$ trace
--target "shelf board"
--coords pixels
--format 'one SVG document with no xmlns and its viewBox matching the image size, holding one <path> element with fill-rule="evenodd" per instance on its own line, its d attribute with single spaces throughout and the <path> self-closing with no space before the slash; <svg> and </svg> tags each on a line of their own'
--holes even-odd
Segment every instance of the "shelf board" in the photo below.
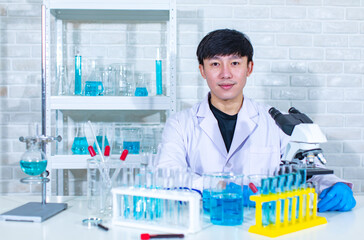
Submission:
<svg viewBox="0 0 364 240">
<path fill-rule="evenodd" d="M 87 159 L 88 159 L 92 158 L 88 155 L 55 155 L 50 157 L 50 161 L 51 169 L 87 169 Z M 140 162 L 140 155 L 135 155 L 129 154 L 126 160 L 125 159 L 125 163 L 139 164 Z M 114 156 L 113 154 L 112 158 L 117 159 L 118 156 Z"/>
<path fill-rule="evenodd" d="M 49 6 L 51 13 L 59 19 L 68 20 L 142 20 L 169 20 L 170 0 L 132 0 L 89 0 L 51 0 Z"/>
<path fill-rule="evenodd" d="M 170 105 L 170 97 L 162 96 L 143 97 L 111 96 L 52 96 L 50 99 L 50 108 L 53 110 L 169 110 L 171 106 Z"/>
</svg>

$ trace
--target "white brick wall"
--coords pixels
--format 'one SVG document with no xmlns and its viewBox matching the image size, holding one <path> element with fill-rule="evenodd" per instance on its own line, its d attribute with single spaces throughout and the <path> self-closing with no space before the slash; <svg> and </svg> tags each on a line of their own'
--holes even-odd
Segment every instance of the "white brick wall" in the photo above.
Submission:
<svg viewBox="0 0 364 240">
<path fill-rule="evenodd" d="M 328 142 L 322 145 L 330 166 L 338 176 L 343 177 L 354 182 L 356 192 L 364 192 L 364 12 L 364 0 L 182 0 L 177 3 L 177 23 L 178 27 L 177 46 L 177 88 L 178 108 L 182 109 L 190 107 L 206 95 L 208 88 L 199 74 L 195 55 L 197 44 L 206 33 L 217 28 L 234 28 L 244 32 L 250 37 L 255 49 L 254 59 L 255 63 L 253 75 L 249 79 L 245 92 L 246 96 L 252 97 L 286 111 L 290 106 L 294 106 L 307 114 L 320 125 L 328 138 Z M 17 137 L 26 134 L 28 122 L 40 121 L 40 0 L 1 0 L 0 6 L 0 193 L 36 193 L 40 189 L 19 183 L 19 178 L 23 176 L 17 165 L 25 145 L 18 142 Z M 73 56 L 75 45 L 82 45 L 83 56 L 104 56 L 111 62 L 131 55 L 140 62 L 137 71 L 153 71 L 154 52 L 148 46 L 166 44 L 166 37 L 159 31 L 164 31 L 165 25 L 157 23 L 124 24 L 106 23 L 80 24 L 72 22 L 66 25 L 67 30 L 68 56 Z M 72 181 L 68 190 L 72 194 L 85 194 L 84 172 L 72 171 L 68 174 Z M 72 65 L 73 57 L 67 60 Z"/>
</svg>

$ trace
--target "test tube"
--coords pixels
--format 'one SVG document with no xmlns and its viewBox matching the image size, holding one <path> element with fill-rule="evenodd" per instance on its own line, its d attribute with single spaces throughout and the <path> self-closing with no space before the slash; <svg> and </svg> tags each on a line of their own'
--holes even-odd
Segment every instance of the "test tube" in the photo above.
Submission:
<svg viewBox="0 0 364 240">
<path fill-rule="evenodd" d="M 270 204 L 270 203 L 271 202 L 266 202 L 262 204 L 262 222 L 263 226 L 265 226 L 269 225 Z M 270 193 L 270 189 L 269 182 L 270 184 L 269 178 L 262 178 L 261 181 L 261 195 L 267 195 Z"/>
<path fill-rule="evenodd" d="M 273 202 L 270 202 L 269 222 L 269 223 L 274 224 L 275 224 L 276 218 L 276 201 L 271 201 Z M 270 189 L 270 193 L 275 194 L 277 193 L 278 183 L 278 176 L 274 176 L 276 175 L 273 176 L 269 178 L 270 184 L 269 182 Z"/>
</svg>

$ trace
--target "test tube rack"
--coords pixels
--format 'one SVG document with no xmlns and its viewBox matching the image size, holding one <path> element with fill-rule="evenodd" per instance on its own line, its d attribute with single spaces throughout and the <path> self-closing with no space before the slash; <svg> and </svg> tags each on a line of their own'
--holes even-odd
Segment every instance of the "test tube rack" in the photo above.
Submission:
<svg viewBox="0 0 364 240">
<path fill-rule="evenodd" d="M 256 210 L 255 214 L 256 224 L 249 228 L 249 232 L 269 237 L 276 237 L 309 228 L 327 223 L 326 218 L 317 216 L 317 195 L 314 188 L 304 188 L 302 189 L 294 190 L 281 193 L 272 193 L 265 195 L 254 195 L 250 196 L 250 200 L 256 202 Z M 275 202 L 276 209 L 275 210 L 275 223 L 271 223 L 267 226 L 263 226 L 262 221 L 262 209 L 263 203 L 267 203 L 269 202 Z M 281 200 L 284 200 L 284 210 L 283 223 L 281 220 Z M 291 220 L 289 220 L 289 202 L 292 198 Z M 299 199 L 298 208 L 298 218 L 296 214 L 297 198 Z M 313 197 L 312 210 L 310 208 L 310 197 Z"/>
<path fill-rule="evenodd" d="M 112 188 L 113 200 L 113 216 L 112 221 L 113 225 L 118 225 L 128 227 L 132 227 L 171 233 L 195 233 L 202 230 L 201 197 L 197 192 L 186 190 L 170 190 L 127 187 Z M 142 210 L 139 208 L 144 208 L 144 213 L 136 217 L 133 212 Z"/>
</svg>

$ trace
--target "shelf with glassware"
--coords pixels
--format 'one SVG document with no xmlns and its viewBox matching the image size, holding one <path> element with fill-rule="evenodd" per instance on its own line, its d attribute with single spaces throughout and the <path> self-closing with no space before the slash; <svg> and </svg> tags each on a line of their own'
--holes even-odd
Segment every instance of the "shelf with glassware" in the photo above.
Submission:
<svg viewBox="0 0 364 240">
<path fill-rule="evenodd" d="M 90 120 L 94 123 L 111 121 L 121 123 L 130 122 L 130 117 L 134 116 L 138 122 L 147 123 L 152 118 L 152 123 L 163 124 L 169 114 L 176 111 L 176 0 L 106 0 L 102 1 L 94 0 L 43 0 L 46 7 L 46 23 L 47 27 L 46 36 L 46 73 L 47 85 L 46 114 L 47 132 L 55 131 L 56 135 L 60 135 L 65 139 L 56 147 L 62 151 L 47 147 L 47 154 L 49 158 L 49 170 L 56 169 L 63 169 L 86 168 L 86 159 L 90 158 L 88 154 L 75 154 L 71 152 L 73 138 L 69 133 L 73 124 Z M 114 49 L 107 52 L 113 52 L 116 48 L 123 52 L 122 56 L 109 55 L 105 52 L 107 63 L 99 65 L 88 64 L 100 55 L 93 54 L 93 36 L 104 38 L 102 31 L 116 33 L 124 38 L 114 45 Z M 130 85 L 122 80 L 116 80 L 116 87 L 110 87 L 109 83 L 103 83 L 102 88 L 98 82 L 90 79 L 93 71 L 96 75 L 103 71 L 108 73 L 122 73 L 130 62 L 136 66 L 134 80 L 130 90 Z M 134 28 L 130 25 L 146 24 L 150 23 L 163 25 L 154 29 L 147 26 L 140 26 L 150 34 L 156 34 L 152 31 L 160 31 L 156 40 L 143 37 L 142 39 L 150 41 L 142 46 L 143 56 L 135 55 L 139 46 L 138 38 L 139 26 Z M 152 79 L 154 64 L 155 50 L 161 48 L 163 55 L 163 91 L 161 95 L 158 89 L 158 79 Z M 78 55 L 82 57 L 82 67 L 92 66 L 88 69 L 82 69 L 82 77 L 78 84 L 68 82 L 64 85 L 59 84 L 58 78 L 64 70 L 71 81 L 76 80 L 77 71 L 76 62 Z M 138 88 L 140 72 L 156 85 L 148 88 Z M 129 154 L 129 161 L 138 160 L 140 154 Z M 86 35 L 93 34 L 88 42 L 83 39 L 83 30 Z M 71 119 L 71 123 L 64 122 L 66 118 Z M 71 50 L 76 46 L 80 52 Z M 135 113 L 144 113 L 142 117 Z"/>
</svg>

